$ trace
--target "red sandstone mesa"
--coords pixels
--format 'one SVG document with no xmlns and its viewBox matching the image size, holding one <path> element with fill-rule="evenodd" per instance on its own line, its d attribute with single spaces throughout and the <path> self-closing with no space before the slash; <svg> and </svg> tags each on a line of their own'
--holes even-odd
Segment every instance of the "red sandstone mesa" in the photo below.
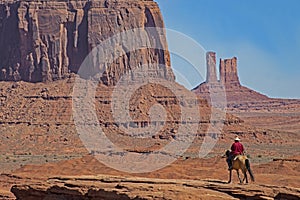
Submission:
<svg viewBox="0 0 300 200">
<path fill-rule="evenodd" d="M 106 70 L 102 77 L 102 82 L 107 85 L 114 85 L 124 73 L 130 69 L 138 67 L 142 64 L 159 64 L 166 65 L 165 69 L 160 69 L 157 67 L 154 71 L 164 78 L 170 80 L 174 80 L 174 76 L 170 67 L 170 57 L 167 47 L 165 34 L 162 34 L 158 31 L 149 32 L 146 27 L 156 27 L 163 28 L 164 24 L 157 3 L 150 1 L 143 1 L 133 0 L 123 1 L 103 0 L 83 1 L 85 0 L 43 1 L 35 1 L 31 0 L 23 1 L 6 1 L 0 0 L 0 46 L 5 48 L 0 48 L 0 80 L 7 80 L 37 82 L 47 82 L 64 78 L 70 72 L 76 72 L 90 51 L 104 40 L 120 32 L 132 29 L 139 28 L 148 32 L 148 44 L 155 44 L 157 43 L 165 49 L 138 49 L 132 52 L 128 51 L 127 47 L 121 44 L 115 47 L 118 51 L 123 52 L 121 57 L 116 58 L 113 63 L 104 63 L 101 67 Z M 145 38 L 136 38 L 136 40 L 145 40 Z"/>
</svg>

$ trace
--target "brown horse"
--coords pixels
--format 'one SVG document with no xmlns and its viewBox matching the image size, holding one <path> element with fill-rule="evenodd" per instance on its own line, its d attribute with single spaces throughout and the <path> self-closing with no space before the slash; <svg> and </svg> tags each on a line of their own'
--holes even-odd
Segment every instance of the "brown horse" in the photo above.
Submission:
<svg viewBox="0 0 300 200">
<path fill-rule="evenodd" d="M 230 171 L 229 179 L 228 183 L 231 183 L 232 177 L 232 171 L 233 169 L 237 171 L 237 174 L 241 184 L 242 183 L 243 183 L 246 178 L 246 183 L 248 183 L 247 171 L 249 172 L 251 180 L 254 182 L 255 181 L 253 173 L 250 167 L 250 162 L 246 155 L 239 155 L 234 158 L 232 162 L 232 169 L 228 171 Z M 224 157 L 227 157 L 227 159 L 230 155 L 231 150 L 227 150 Z M 239 170 L 241 170 L 244 176 L 243 181 L 240 177 Z"/>
</svg>

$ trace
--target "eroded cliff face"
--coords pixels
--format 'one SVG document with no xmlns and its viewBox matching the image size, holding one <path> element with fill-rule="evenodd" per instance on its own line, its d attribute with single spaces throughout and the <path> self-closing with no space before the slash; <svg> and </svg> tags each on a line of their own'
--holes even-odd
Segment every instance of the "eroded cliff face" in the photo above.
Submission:
<svg viewBox="0 0 300 200">
<path fill-rule="evenodd" d="M 144 1 L 132 0 L 127 1 L 121 0 L 115 1 L 111 0 L 75 1 L 60 0 L 50 1 L 4 1 L 0 0 L 0 47 L 0 67 L 1 71 L 0 80 L 18 81 L 21 80 L 32 82 L 46 82 L 61 79 L 68 75 L 71 71 L 76 73 L 89 52 L 107 38 L 124 31 L 137 28 L 144 30 L 148 27 L 156 27 L 163 28 L 164 26 L 161 14 L 157 4 L 151 0 Z M 100 68 L 105 69 L 101 79 L 104 84 L 113 85 L 119 80 L 122 75 L 130 69 L 138 68 L 142 65 L 159 64 L 170 66 L 170 56 L 168 51 L 159 49 L 147 48 L 130 51 L 122 44 L 115 44 L 115 50 L 121 52 L 121 56 L 117 58 L 111 63 L 104 63 Z M 153 31 L 148 33 L 148 38 L 134 38 L 137 40 L 145 40 L 150 47 L 154 43 L 167 49 L 165 34 Z M 170 67 L 158 68 L 153 69 L 161 77 L 170 80 L 174 80 L 174 76 Z"/>
</svg>

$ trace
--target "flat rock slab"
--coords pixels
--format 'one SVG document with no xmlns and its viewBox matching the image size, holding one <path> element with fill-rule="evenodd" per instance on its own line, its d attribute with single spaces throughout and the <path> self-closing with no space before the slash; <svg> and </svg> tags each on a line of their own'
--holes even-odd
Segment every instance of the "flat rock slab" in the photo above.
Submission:
<svg viewBox="0 0 300 200">
<path fill-rule="evenodd" d="M 180 180 L 127 177 L 100 175 L 98 176 L 85 176 L 55 177 L 45 180 L 33 181 L 32 184 L 18 185 L 14 185 L 11 190 L 19 200 L 42 199 L 114 199 L 173 199 L 219 199 L 300 199 L 300 188 L 281 187 L 269 185 L 247 184 L 249 185 L 230 184 L 217 180 Z"/>
</svg>

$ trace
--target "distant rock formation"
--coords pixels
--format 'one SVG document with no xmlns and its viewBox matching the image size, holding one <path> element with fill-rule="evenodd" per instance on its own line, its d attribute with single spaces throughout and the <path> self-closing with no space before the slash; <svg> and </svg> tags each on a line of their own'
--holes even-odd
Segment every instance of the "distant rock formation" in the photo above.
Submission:
<svg viewBox="0 0 300 200">
<path fill-rule="evenodd" d="M 45 82 L 62 79 L 71 72 L 76 73 L 89 52 L 100 43 L 106 39 L 120 32 L 136 28 L 144 29 L 148 27 L 155 27 L 164 28 L 164 23 L 158 5 L 152 0 L 143 1 L 135 0 L 94 0 L 90 1 L 78 0 L 56 0 L 52 1 L 34 0 L 19 1 L 17 0 L 0 0 L 0 47 L 0 69 L 1 71 L 0 80 L 17 81 L 21 80 L 31 82 Z M 136 68 L 146 64 L 159 64 L 170 66 L 170 57 L 169 52 L 165 50 L 145 48 L 129 52 L 126 46 L 121 44 L 114 49 L 124 53 L 112 63 L 101 67 L 106 70 L 101 79 L 104 84 L 109 85 L 115 85 L 122 75 L 130 69 Z M 154 32 L 147 32 L 149 38 L 135 38 L 138 40 L 148 40 L 148 44 L 159 44 L 164 47 L 167 47 L 165 34 Z M 153 71 L 163 78 L 170 80 L 175 80 L 171 67 L 165 67 L 163 70 L 158 68 Z M 17 70 L 15 66 L 19 66 Z"/>
<path fill-rule="evenodd" d="M 237 69 L 237 59 L 238 58 L 234 57 L 231 59 L 220 59 L 219 69 L 220 75 L 220 80 L 217 79 L 216 60 L 216 53 L 214 52 L 207 52 L 206 55 L 207 70 L 207 74 L 206 83 L 215 83 L 219 82 L 224 85 L 225 84 L 233 84 L 240 85 Z"/>
<path fill-rule="evenodd" d="M 216 53 L 214 52 L 207 52 L 206 56 L 207 64 L 207 82 L 209 82 L 214 83 L 218 81 L 217 79 L 216 66 Z"/>
<path fill-rule="evenodd" d="M 226 59 L 224 60 L 220 59 L 220 68 L 219 66 L 220 72 L 220 82 L 223 84 L 233 84 L 240 85 L 240 83 L 237 70 L 237 59 L 238 58 L 234 57 L 231 59 Z"/>
<path fill-rule="evenodd" d="M 209 102 L 211 101 L 211 91 L 213 87 L 215 93 L 217 91 L 224 91 L 226 95 L 227 102 L 230 104 L 234 103 L 233 104 L 241 102 L 255 102 L 263 100 L 268 100 L 268 97 L 248 88 L 241 85 L 238 74 L 237 65 L 237 58 L 235 57 L 228 59 L 220 59 L 219 70 L 220 76 L 220 80 L 217 79 L 216 66 L 216 52 L 207 52 L 206 56 L 207 70 L 207 77 L 205 82 L 201 84 L 193 90 L 196 94 L 205 99 Z"/>
</svg>

